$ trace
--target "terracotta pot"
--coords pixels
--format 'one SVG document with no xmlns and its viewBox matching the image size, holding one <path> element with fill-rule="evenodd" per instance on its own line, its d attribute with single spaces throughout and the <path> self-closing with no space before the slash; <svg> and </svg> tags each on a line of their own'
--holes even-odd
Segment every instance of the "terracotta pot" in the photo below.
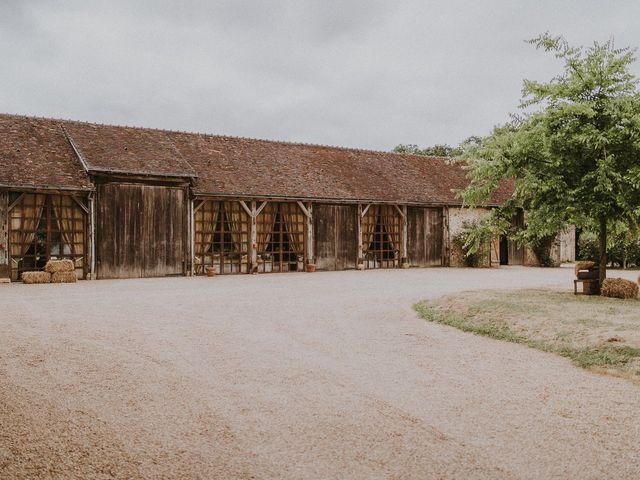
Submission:
<svg viewBox="0 0 640 480">
<path fill-rule="evenodd" d="M 206 273 L 208 277 L 212 277 L 216 275 L 216 272 L 214 268 L 212 267 L 207 267 L 206 269 Z"/>
<path fill-rule="evenodd" d="M 307 273 L 312 273 L 316 271 L 316 265 L 314 264 L 306 264 L 306 266 L 305 268 Z"/>
</svg>

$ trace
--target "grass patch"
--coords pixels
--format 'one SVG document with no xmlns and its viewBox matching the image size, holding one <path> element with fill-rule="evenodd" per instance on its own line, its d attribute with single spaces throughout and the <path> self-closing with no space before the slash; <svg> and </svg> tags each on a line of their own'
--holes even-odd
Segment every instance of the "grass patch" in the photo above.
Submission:
<svg viewBox="0 0 640 480">
<path fill-rule="evenodd" d="M 579 367 L 610 373 L 640 380 L 640 301 L 611 299 L 596 297 L 575 296 L 569 293 L 541 289 L 541 290 L 467 292 L 453 296 L 446 296 L 434 301 L 419 302 L 414 307 L 418 314 L 425 320 L 449 326 L 474 334 L 524 345 L 566 357 Z"/>
</svg>

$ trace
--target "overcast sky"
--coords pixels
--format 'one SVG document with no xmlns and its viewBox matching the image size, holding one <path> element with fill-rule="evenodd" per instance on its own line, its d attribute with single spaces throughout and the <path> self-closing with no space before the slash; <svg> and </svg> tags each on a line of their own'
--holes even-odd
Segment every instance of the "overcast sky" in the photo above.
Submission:
<svg viewBox="0 0 640 480">
<path fill-rule="evenodd" d="M 483 135 L 517 109 L 523 78 L 548 79 L 560 70 L 558 61 L 522 41 L 545 31 L 563 35 L 573 44 L 585 44 L 614 37 L 618 46 L 640 46 L 640 2 L 636 0 L 596 1 L 520 1 L 284 0 L 174 1 L 154 0 L 66 1 L 0 0 L 0 111 L 110 123 L 388 150 L 399 143 L 454 144 L 473 134 Z"/>
</svg>

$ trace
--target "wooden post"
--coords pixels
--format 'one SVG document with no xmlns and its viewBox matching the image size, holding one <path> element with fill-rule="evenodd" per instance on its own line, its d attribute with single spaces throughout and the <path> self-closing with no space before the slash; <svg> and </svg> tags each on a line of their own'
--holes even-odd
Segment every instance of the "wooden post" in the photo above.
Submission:
<svg viewBox="0 0 640 480">
<path fill-rule="evenodd" d="M 450 212 L 448 207 L 443 207 L 442 214 L 442 226 L 443 230 L 442 235 L 443 240 L 442 243 L 442 249 L 441 256 L 442 254 L 441 266 L 450 266 L 450 230 L 449 226 L 450 220 Z"/>
<path fill-rule="evenodd" d="M 9 282 L 11 274 L 9 263 L 8 232 L 9 220 L 9 197 L 8 192 L 0 191 L 0 283 Z"/>
<path fill-rule="evenodd" d="M 188 217 L 189 215 L 188 230 L 189 254 L 190 262 L 189 275 L 194 277 L 195 273 L 195 214 L 193 206 L 195 200 L 188 200 Z M 187 199 L 188 197 L 188 191 L 187 193 Z"/>
<path fill-rule="evenodd" d="M 364 269 L 363 249 L 362 230 L 362 219 L 364 214 L 362 204 L 358 204 L 357 227 L 357 240 L 358 244 L 357 255 L 357 263 L 356 265 L 358 269 Z"/>
<path fill-rule="evenodd" d="M 257 210 L 256 201 L 251 201 L 251 239 L 251 263 L 250 270 L 252 273 L 257 266 L 257 217 L 258 213 Z"/>
<path fill-rule="evenodd" d="M 408 257 L 408 232 L 407 209 L 406 205 L 401 206 L 395 205 L 394 206 L 400 215 L 402 219 L 401 247 L 400 254 L 401 257 L 400 262 L 400 266 L 403 268 L 409 268 Z"/>
<path fill-rule="evenodd" d="M 299 207 L 306 216 L 306 233 L 307 253 L 306 264 L 314 264 L 313 233 L 313 227 L 312 206 L 311 202 L 306 205 L 300 201 L 296 201 Z"/>
<path fill-rule="evenodd" d="M 408 226 L 407 211 L 407 207 L 408 206 L 404 205 L 401 207 L 402 211 L 403 225 L 403 230 L 402 234 L 403 236 L 403 240 L 402 242 L 403 248 L 402 256 L 405 260 L 405 262 L 408 266 Z"/>
<path fill-rule="evenodd" d="M 307 264 L 315 264 L 314 253 L 314 236 L 313 213 L 313 206 L 310 202 L 307 206 L 307 213 L 308 211 L 307 220 Z"/>
<path fill-rule="evenodd" d="M 90 257 L 90 266 L 89 279 L 93 280 L 97 279 L 96 264 L 96 200 L 95 193 L 91 193 L 89 200 L 89 225 Z"/>
</svg>

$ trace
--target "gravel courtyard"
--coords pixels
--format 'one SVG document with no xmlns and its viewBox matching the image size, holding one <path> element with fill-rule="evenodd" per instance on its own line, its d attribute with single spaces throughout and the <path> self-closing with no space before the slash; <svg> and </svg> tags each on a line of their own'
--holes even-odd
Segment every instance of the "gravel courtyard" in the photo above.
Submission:
<svg viewBox="0 0 640 480">
<path fill-rule="evenodd" d="M 531 269 L 513 267 L 489 270 L 434 269 L 80 282 L 75 285 L 0 285 L 0 478 L 248 478 L 321 479 L 434 478 L 640 479 L 640 387 L 626 380 L 594 374 L 572 366 L 568 360 L 528 348 L 478 337 L 419 319 L 411 307 L 417 300 L 463 290 L 554 285 L 572 288 L 572 269 Z"/>
</svg>

